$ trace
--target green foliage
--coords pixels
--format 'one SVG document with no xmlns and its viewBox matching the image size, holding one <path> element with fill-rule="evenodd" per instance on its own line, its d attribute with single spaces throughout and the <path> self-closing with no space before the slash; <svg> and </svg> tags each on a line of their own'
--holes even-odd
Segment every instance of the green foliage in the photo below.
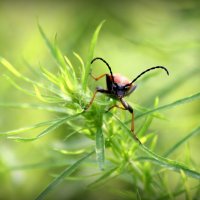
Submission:
<svg viewBox="0 0 200 200">
<path fill-rule="evenodd" d="M 32 125 L 9 131 L 0 132 L 0 136 L 6 136 L 10 139 L 26 142 L 34 142 L 56 130 L 63 125 L 67 125 L 72 131 L 67 133 L 66 138 L 62 140 L 67 143 L 70 137 L 79 133 L 93 142 L 92 144 L 86 147 L 69 151 L 63 149 L 57 150 L 61 154 L 66 154 L 66 159 L 68 154 L 82 156 L 81 158 L 77 157 L 73 163 L 64 163 L 65 170 L 58 174 L 46 188 L 40 193 L 36 199 L 44 199 L 60 183 L 70 177 L 76 179 L 76 171 L 83 163 L 92 164 L 87 160 L 96 150 L 96 160 L 100 170 L 99 174 L 94 174 L 95 180 L 94 178 L 87 187 L 91 189 L 99 186 L 118 177 L 130 182 L 130 177 L 134 189 L 128 192 L 125 191 L 119 195 L 140 199 L 165 199 L 177 195 L 176 190 L 162 193 L 166 186 L 160 177 L 165 175 L 170 169 L 173 172 L 179 172 L 180 180 L 185 179 L 180 184 L 178 194 L 188 193 L 186 186 L 187 176 L 199 181 L 200 175 L 194 168 L 192 169 L 184 163 L 174 160 L 166 158 L 182 145 L 188 142 L 193 137 L 200 133 L 199 127 L 177 142 L 162 156 L 154 153 L 154 149 L 157 143 L 157 135 L 153 131 L 149 132 L 152 123 L 154 119 L 163 120 L 163 110 L 172 109 L 183 104 L 187 104 L 200 99 L 200 92 L 183 98 L 162 106 L 158 106 L 158 100 L 155 101 L 155 105 L 153 109 L 142 107 L 136 104 L 136 121 L 144 120 L 137 134 L 143 144 L 137 143 L 134 139 L 130 130 L 126 125 L 131 120 L 121 120 L 122 116 L 117 116 L 117 114 L 105 113 L 105 111 L 114 101 L 107 101 L 107 97 L 98 98 L 88 111 L 83 111 L 92 96 L 92 92 L 89 87 L 88 83 L 90 68 L 90 63 L 94 55 L 94 50 L 103 21 L 97 28 L 94 33 L 90 45 L 87 60 L 84 62 L 80 55 L 74 52 L 74 57 L 80 65 L 81 75 L 77 74 L 76 69 L 77 69 L 67 56 L 64 56 L 59 48 L 49 40 L 39 23 L 38 25 L 39 31 L 58 67 L 56 74 L 41 66 L 40 76 L 46 81 L 40 82 L 34 81 L 22 74 L 4 58 L 0 58 L 0 63 L 17 79 L 19 79 L 29 84 L 30 88 L 28 89 L 21 87 L 13 77 L 6 76 L 7 80 L 20 91 L 36 98 L 41 102 L 40 104 L 18 103 L 1 103 L 0 106 L 5 107 L 17 107 L 21 109 L 30 108 L 53 112 L 57 115 L 53 120 L 45 121 Z M 38 128 L 44 128 L 37 136 L 32 137 L 27 133 Z M 89 178 L 93 174 L 89 174 L 85 179 Z M 26 137 L 20 135 L 26 133 Z M 51 168 L 52 164 L 46 164 Z M 36 165 L 40 168 L 42 165 Z M 37 167 L 33 166 L 29 168 Z"/>
<path fill-rule="evenodd" d="M 102 26 L 105 21 L 102 21 L 98 27 L 97 28 L 93 35 L 90 45 L 88 56 L 88 58 L 86 64 L 85 71 L 82 71 L 86 73 L 83 76 L 82 84 L 83 86 L 84 91 L 86 90 L 86 86 L 87 84 L 90 71 L 91 63 L 92 58 L 93 60 L 94 54 L 94 50 L 98 37 L 100 31 Z"/>
<path fill-rule="evenodd" d="M 82 162 L 83 162 L 90 156 L 95 152 L 93 151 L 92 151 L 82 158 L 75 163 L 65 170 L 50 183 L 47 187 L 48 188 L 45 188 L 43 192 L 42 191 L 36 199 L 37 200 L 45 199 L 44 198 L 45 196 L 54 189 L 55 186 L 56 188 L 56 184 L 57 185 L 61 182 L 62 182 L 65 177 L 68 176 L 74 172 L 79 166 Z"/>
</svg>

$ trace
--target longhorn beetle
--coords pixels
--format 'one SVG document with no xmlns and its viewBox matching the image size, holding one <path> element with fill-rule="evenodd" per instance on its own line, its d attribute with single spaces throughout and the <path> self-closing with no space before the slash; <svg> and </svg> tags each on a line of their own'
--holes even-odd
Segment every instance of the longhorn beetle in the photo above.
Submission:
<svg viewBox="0 0 200 200">
<path fill-rule="evenodd" d="M 144 71 L 131 81 L 130 81 L 125 77 L 121 75 L 117 74 L 113 74 L 111 68 L 107 62 L 102 58 L 98 57 L 96 57 L 91 61 L 91 65 L 95 60 L 100 60 L 105 63 L 108 68 L 110 72 L 110 74 L 105 73 L 97 77 L 95 77 L 90 73 L 93 79 L 97 81 L 106 75 L 106 79 L 107 89 L 104 89 L 100 87 L 97 87 L 89 103 L 85 109 L 86 110 L 91 106 L 94 100 L 97 93 L 97 92 L 102 93 L 103 93 L 114 99 L 116 99 L 121 102 L 121 103 L 123 107 L 122 107 L 118 105 L 117 104 L 110 107 L 107 111 L 107 112 L 111 110 L 112 108 L 116 107 L 124 110 L 128 110 L 132 115 L 131 128 L 131 132 L 132 132 L 135 139 L 141 143 L 134 132 L 134 115 L 133 108 L 123 99 L 124 97 L 129 95 L 136 89 L 136 85 L 132 84 L 145 73 L 158 68 L 162 69 L 166 71 L 167 75 L 169 75 L 168 71 L 165 67 L 161 66 L 157 66 L 149 68 Z"/>
</svg>

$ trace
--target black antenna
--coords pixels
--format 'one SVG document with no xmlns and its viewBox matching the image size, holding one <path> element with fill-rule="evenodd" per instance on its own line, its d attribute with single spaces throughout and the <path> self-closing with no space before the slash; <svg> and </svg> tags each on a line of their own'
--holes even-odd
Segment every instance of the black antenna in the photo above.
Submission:
<svg viewBox="0 0 200 200">
<path fill-rule="evenodd" d="M 166 71 L 167 75 L 169 75 L 169 73 L 167 69 L 165 67 L 161 66 L 157 66 L 150 68 L 144 71 L 140 74 L 134 79 L 132 79 L 134 80 L 130 83 L 126 85 L 131 85 L 133 83 L 140 77 L 147 72 L 155 69 L 160 68 Z"/>
<path fill-rule="evenodd" d="M 99 60 L 103 61 L 105 64 L 106 64 L 109 69 L 112 79 L 113 83 L 114 81 L 114 79 L 113 74 L 111 68 L 107 62 L 102 58 L 98 57 L 94 58 L 91 62 L 91 65 L 94 61 Z"/>
</svg>

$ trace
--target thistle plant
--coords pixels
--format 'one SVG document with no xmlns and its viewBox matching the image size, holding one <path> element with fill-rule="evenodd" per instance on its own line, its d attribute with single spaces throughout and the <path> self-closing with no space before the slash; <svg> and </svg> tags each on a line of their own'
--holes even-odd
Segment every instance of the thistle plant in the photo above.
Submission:
<svg viewBox="0 0 200 200">
<path fill-rule="evenodd" d="M 113 179 L 120 179 L 132 185 L 132 190 L 115 191 L 115 195 L 129 199 L 173 199 L 180 195 L 190 196 L 190 192 L 186 186 L 187 177 L 193 178 L 197 183 L 193 189 L 197 192 L 193 195 L 194 199 L 198 199 L 200 173 L 183 163 L 167 158 L 179 148 L 193 137 L 200 133 L 200 127 L 196 127 L 184 137 L 170 147 L 163 155 L 159 155 L 154 152 L 155 147 L 157 143 L 157 136 L 155 131 L 149 132 L 149 128 L 154 119 L 162 120 L 164 119 L 162 111 L 200 99 L 200 93 L 195 94 L 172 102 L 165 105 L 159 106 L 159 98 L 154 98 L 154 108 L 146 108 L 136 104 L 133 104 L 136 114 L 135 121 L 142 121 L 141 126 L 137 128 L 136 133 L 140 139 L 141 144 L 134 139 L 129 128 L 130 119 L 121 112 L 105 112 L 107 108 L 114 104 L 113 100 L 101 94 L 94 102 L 89 110 L 85 111 L 84 109 L 90 101 L 93 91 L 88 82 L 90 78 L 91 65 L 90 63 L 94 56 L 94 51 L 100 30 L 104 22 L 103 22 L 96 28 L 91 41 L 87 59 L 85 63 L 78 53 L 72 53 L 79 63 L 79 66 L 75 66 L 68 57 L 63 55 L 56 43 L 52 43 L 48 38 L 40 25 L 38 25 L 40 33 L 50 52 L 56 63 L 58 70 L 56 74 L 49 71 L 46 67 L 40 66 L 40 75 L 43 81 L 33 80 L 23 75 L 8 61 L 4 58 L 0 58 L 0 63 L 12 73 L 12 75 L 28 83 L 32 89 L 28 90 L 22 87 L 11 77 L 5 75 L 8 81 L 15 87 L 26 94 L 38 99 L 42 104 L 35 104 L 23 103 L 19 104 L 11 103 L 1 103 L 1 106 L 8 107 L 31 108 L 54 112 L 56 117 L 54 119 L 25 127 L 0 133 L 1 135 L 13 140 L 24 142 L 33 142 L 43 137 L 46 137 L 58 128 L 65 124 L 72 130 L 63 139 L 63 143 L 67 143 L 70 137 L 75 137 L 79 133 L 91 141 L 90 145 L 73 151 L 71 155 L 78 155 L 77 160 L 73 163 L 67 162 L 64 170 L 55 176 L 49 184 L 35 199 L 42 199 L 52 191 L 59 187 L 58 184 L 64 181 L 70 181 L 70 178 L 76 178 L 75 170 L 82 167 L 83 163 L 90 165 L 95 161 L 95 165 L 98 165 L 98 171 L 92 170 L 91 174 L 85 175 L 83 179 L 94 178 L 88 185 L 88 188 L 93 189 L 102 185 Z M 178 172 L 180 181 L 177 184 L 175 189 L 169 191 L 166 186 L 162 177 L 167 177 L 169 170 Z M 27 133 L 40 127 L 44 127 L 43 131 L 33 137 Z M 60 154 L 67 154 L 68 150 L 64 149 L 59 149 Z"/>
</svg>

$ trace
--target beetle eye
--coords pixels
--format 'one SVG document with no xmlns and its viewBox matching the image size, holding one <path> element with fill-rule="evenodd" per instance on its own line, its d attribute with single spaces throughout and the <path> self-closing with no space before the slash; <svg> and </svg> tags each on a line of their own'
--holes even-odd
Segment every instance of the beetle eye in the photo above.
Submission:
<svg viewBox="0 0 200 200">
<path fill-rule="evenodd" d="M 124 89 L 126 90 L 130 88 L 130 86 L 125 86 Z"/>
<path fill-rule="evenodd" d="M 117 84 L 115 83 L 113 83 L 113 88 L 117 88 Z"/>
</svg>

